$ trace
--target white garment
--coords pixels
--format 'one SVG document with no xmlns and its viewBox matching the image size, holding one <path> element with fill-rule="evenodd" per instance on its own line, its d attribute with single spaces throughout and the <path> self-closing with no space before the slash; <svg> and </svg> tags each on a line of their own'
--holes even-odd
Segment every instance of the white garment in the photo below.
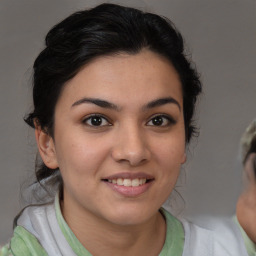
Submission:
<svg viewBox="0 0 256 256">
<path fill-rule="evenodd" d="M 40 206 L 31 206 L 26 208 L 21 215 L 17 221 L 17 225 L 24 227 L 28 231 L 35 236 L 45 250 L 49 256 L 77 256 L 69 245 L 60 228 L 57 220 L 56 215 L 54 203 L 46 205 Z"/>
<path fill-rule="evenodd" d="M 203 228 L 186 221 L 187 220 L 181 220 L 184 228 L 185 234 L 185 240 L 183 254 L 182 256 L 248 256 L 247 250 L 246 250 L 242 236 L 239 229 L 236 225 L 232 220 L 215 220 L 215 226 L 212 230 Z"/>
<path fill-rule="evenodd" d="M 242 237 L 238 228 L 232 221 L 218 222 L 214 230 L 205 229 L 184 220 L 181 220 L 185 233 L 185 239 L 183 255 L 181 256 L 248 256 Z M 23 227 L 35 236 L 46 251 L 49 256 L 76 256 L 66 240 L 58 224 L 56 216 L 54 204 L 51 204 L 43 206 L 32 206 L 25 209 L 19 219 L 17 224 Z"/>
</svg>

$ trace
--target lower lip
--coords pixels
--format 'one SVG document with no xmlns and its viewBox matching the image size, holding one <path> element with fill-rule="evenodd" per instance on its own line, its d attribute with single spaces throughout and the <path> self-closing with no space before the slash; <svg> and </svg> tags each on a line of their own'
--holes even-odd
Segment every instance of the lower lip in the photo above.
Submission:
<svg viewBox="0 0 256 256">
<path fill-rule="evenodd" d="M 129 197 L 135 197 L 139 196 L 144 193 L 150 188 L 153 183 L 153 181 L 151 181 L 142 185 L 136 187 L 128 186 L 122 186 L 108 182 L 104 181 L 104 183 L 110 187 L 113 190 L 124 196 Z"/>
</svg>

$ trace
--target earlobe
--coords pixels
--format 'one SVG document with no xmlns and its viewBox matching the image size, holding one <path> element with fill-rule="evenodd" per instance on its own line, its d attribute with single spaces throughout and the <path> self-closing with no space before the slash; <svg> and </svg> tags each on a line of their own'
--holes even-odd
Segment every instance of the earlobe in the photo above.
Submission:
<svg viewBox="0 0 256 256">
<path fill-rule="evenodd" d="M 35 135 L 39 152 L 44 163 L 47 167 L 51 169 L 55 169 L 58 168 L 58 164 L 56 156 L 55 147 L 54 142 L 52 137 L 41 129 L 42 128 L 37 126 L 35 129 Z"/>
<path fill-rule="evenodd" d="M 185 152 L 182 158 L 181 164 L 184 164 L 186 162 L 187 156 Z"/>
</svg>

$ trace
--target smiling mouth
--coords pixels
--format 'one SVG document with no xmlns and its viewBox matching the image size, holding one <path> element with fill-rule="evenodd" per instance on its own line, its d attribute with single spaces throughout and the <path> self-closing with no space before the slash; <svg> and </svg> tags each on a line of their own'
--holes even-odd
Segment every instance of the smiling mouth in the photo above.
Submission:
<svg viewBox="0 0 256 256">
<path fill-rule="evenodd" d="M 119 186 L 130 187 L 137 187 L 141 186 L 145 184 L 153 181 L 153 179 L 140 178 L 130 179 L 124 178 L 126 179 L 120 178 L 116 178 L 118 179 L 103 179 L 103 181 L 110 183 L 115 184 Z"/>
</svg>

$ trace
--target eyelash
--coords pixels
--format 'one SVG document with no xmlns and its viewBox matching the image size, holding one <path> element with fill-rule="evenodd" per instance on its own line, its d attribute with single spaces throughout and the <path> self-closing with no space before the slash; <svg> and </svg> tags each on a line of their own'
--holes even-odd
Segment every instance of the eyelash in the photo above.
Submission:
<svg viewBox="0 0 256 256">
<path fill-rule="evenodd" d="M 151 118 L 149 122 L 146 123 L 148 124 L 153 121 L 154 118 L 161 118 L 163 121 L 164 123 L 164 121 L 167 122 L 166 124 L 162 125 L 150 125 L 148 126 L 163 127 L 168 127 L 168 126 L 176 124 L 176 122 L 171 116 L 163 114 L 160 114 L 156 115 L 152 117 Z M 166 120 L 163 120 L 164 119 Z"/>
<path fill-rule="evenodd" d="M 101 127 L 110 126 L 112 125 L 108 119 L 102 115 L 98 114 L 94 114 L 90 115 L 91 116 L 85 118 L 82 122 L 87 125 L 91 127 Z M 93 118 L 100 118 L 100 119 L 105 121 L 106 123 L 107 121 L 107 124 L 101 125 L 102 124 L 98 125 L 88 124 L 88 121 L 91 121 L 92 123 Z"/>
<path fill-rule="evenodd" d="M 87 117 L 82 121 L 83 123 L 84 124 L 91 127 L 101 127 L 112 126 L 111 122 L 105 117 L 103 115 L 97 114 L 93 114 L 88 117 Z M 145 124 L 149 126 L 162 127 L 166 127 L 175 124 L 176 122 L 173 118 L 167 115 L 162 114 L 158 114 L 150 118 L 150 120 Z M 164 125 L 160 124 L 160 125 L 149 124 L 151 121 L 152 123 L 155 118 L 161 118 L 164 123 L 165 121 L 165 124 Z M 100 124 L 98 125 L 93 125 L 92 122 L 93 118 L 100 118 Z M 106 122 L 108 124 L 103 124 L 102 126 L 102 122 Z M 90 121 L 90 124 L 87 123 Z"/>
</svg>

